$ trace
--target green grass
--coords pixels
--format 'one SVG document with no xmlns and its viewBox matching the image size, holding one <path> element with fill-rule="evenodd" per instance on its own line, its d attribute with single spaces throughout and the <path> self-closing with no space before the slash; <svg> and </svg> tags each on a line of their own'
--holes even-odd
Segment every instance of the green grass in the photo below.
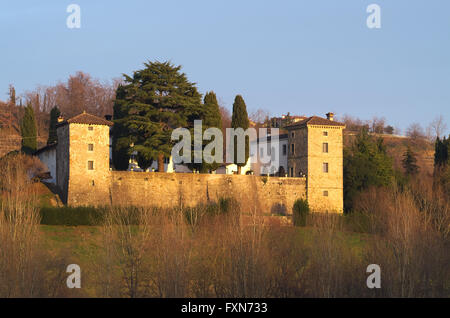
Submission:
<svg viewBox="0 0 450 318">
<path fill-rule="evenodd" d="M 98 251 L 101 245 L 102 235 L 100 230 L 100 226 L 72 226 L 50 225 L 41 225 L 40 229 L 43 235 L 44 243 L 45 248 L 56 253 L 64 251 L 69 253 L 73 258 L 81 264 L 91 261 L 97 257 Z M 344 242 L 348 245 L 349 249 L 355 249 L 361 252 L 371 235 L 351 232 L 337 232 L 338 238 L 342 238 Z M 316 230 L 314 227 L 296 227 L 294 240 L 302 241 L 309 245 L 314 244 L 313 240 Z"/>
</svg>

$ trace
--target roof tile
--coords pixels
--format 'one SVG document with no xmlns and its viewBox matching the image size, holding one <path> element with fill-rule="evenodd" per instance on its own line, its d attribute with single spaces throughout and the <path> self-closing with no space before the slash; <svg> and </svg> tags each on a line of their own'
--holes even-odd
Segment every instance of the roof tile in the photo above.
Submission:
<svg viewBox="0 0 450 318">
<path fill-rule="evenodd" d="M 323 118 L 317 116 L 313 116 L 306 119 L 296 123 L 286 126 L 287 129 L 291 129 L 298 128 L 309 125 L 313 125 L 334 126 L 338 126 L 345 127 L 345 124 Z"/>
<path fill-rule="evenodd" d="M 107 120 L 84 112 L 63 122 L 58 125 L 58 126 L 62 126 L 68 124 L 79 124 L 98 125 L 102 125 L 113 126 L 113 122 Z"/>
</svg>

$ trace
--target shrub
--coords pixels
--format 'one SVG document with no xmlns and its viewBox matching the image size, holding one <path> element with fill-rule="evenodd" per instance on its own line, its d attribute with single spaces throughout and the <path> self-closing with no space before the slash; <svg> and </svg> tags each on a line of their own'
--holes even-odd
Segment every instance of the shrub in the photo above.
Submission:
<svg viewBox="0 0 450 318">
<path fill-rule="evenodd" d="M 238 202 L 235 199 L 231 198 L 220 198 L 219 201 L 219 210 L 221 214 L 225 213 L 234 212 L 231 210 L 235 209 L 236 210 L 238 206 Z"/>
<path fill-rule="evenodd" d="M 198 224 L 203 217 L 210 217 L 227 214 L 237 210 L 237 201 L 231 198 L 219 198 L 218 203 L 214 202 L 210 202 L 206 204 L 199 204 L 194 207 L 189 207 L 182 209 L 187 222 L 190 225 L 194 225 Z"/>
<path fill-rule="evenodd" d="M 91 207 L 79 207 L 75 208 L 71 207 L 64 207 L 60 208 L 54 207 L 43 207 L 40 211 L 42 225 L 52 225 L 75 226 L 88 226 L 101 225 L 103 221 L 105 211 L 104 209 Z"/>
<path fill-rule="evenodd" d="M 307 200 L 303 199 L 299 199 L 295 201 L 293 208 L 293 220 L 294 226 L 306 226 L 306 220 L 307 216 L 310 211 L 309 206 Z"/>
</svg>

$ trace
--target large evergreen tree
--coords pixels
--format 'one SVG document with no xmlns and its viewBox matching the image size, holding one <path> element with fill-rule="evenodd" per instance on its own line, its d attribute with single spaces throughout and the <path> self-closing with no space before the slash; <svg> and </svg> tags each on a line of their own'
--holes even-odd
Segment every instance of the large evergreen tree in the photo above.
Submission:
<svg viewBox="0 0 450 318">
<path fill-rule="evenodd" d="M 405 173 L 410 176 L 415 175 L 419 172 L 419 168 L 416 163 L 417 163 L 416 154 L 412 151 L 411 147 L 408 146 L 406 151 L 404 155 L 403 161 L 402 162 L 404 170 L 405 168 Z"/>
<path fill-rule="evenodd" d="M 49 136 L 47 141 L 47 145 L 49 145 L 57 142 L 57 133 L 56 128 L 58 121 L 59 116 L 61 115 L 60 111 L 57 106 L 56 106 L 51 109 L 50 116 L 49 132 Z"/>
<path fill-rule="evenodd" d="M 357 137 L 353 145 L 349 148 L 344 148 L 344 206 L 347 212 L 353 208 L 353 203 L 355 196 L 363 190 L 373 186 L 388 186 L 392 182 L 394 174 L 391 158 L 387 154 L 382 138 L 376 139 L 368 134 L 367 129 L 363 129 Z"/>
<path fill-rule="evenodd" d="M 235 129 L 238 128 L 242 128 L 245 132 L 249 127 L 249 122 L 248 115 L 245 102 L 241 95 L 237 95 L 234 102 L 233 107 L 231 127 Z M 237 159 L 237 137 L 234 137 L 234 158 L 233 163 L 237 164 L 238 168 L 238 174 L 241 174 L 241 170 L 242 166 L 245 166 L 248 160 L 249 156 L 249 139 L 250 138 L 246 137 L 245 144 L 245 163 L 239 163 Z"/>
<path fill-rule="evenodd" d="M 150 62 L 145 64 L 145 69 L 134 72 L 133 77 L 125 75 L 125 83 L 118 88 L 114 108 L 114 120 L 115 126 L 113 130 L 114 139 L 113 152 L 114 161 L 116 169 L 123 169 L 131 153 L 136 150 L 138 163 L 142 169 L 148 168 L 154 160 L 158 160 L 158 170 L 164 172 L 164 158 L 170 157 L 172 147 L 171 136 L 172 130 L 179 127 L 192 127 L 194 119 L 200 119 L 202 111 L 201 98 L 194 83 L 189 82 L 185 74 L 180 72 L 181 66 L 175 66 L 168 62 Z"/>
<path fill-rule="evenodd" d="M 30 154 L 34 153 L 37 149 L 37 130 L 35 118 L 34 111 L 30 103 L 25 109 L 25 112 L 21 122 L 22 147 L 22 151 L 25 153 Z"/>
</svg>

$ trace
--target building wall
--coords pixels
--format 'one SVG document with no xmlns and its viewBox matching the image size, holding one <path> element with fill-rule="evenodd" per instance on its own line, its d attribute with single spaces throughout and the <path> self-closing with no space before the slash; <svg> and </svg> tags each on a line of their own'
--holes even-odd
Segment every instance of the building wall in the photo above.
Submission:
<svg viewBox="0 0 450 318">
<path fill-rule="evenodd" d="M 343 188 L 342 165 L 343 161 L 342 144 L 342 129 L 334 127 L 308 127 L 295 130 L 293 137 L 289 131 L 288 167 L 294 167 L 295 178 L 284 178 L 235 175 L 179 173 L 125 172 L 110 171 L 109 126 L 92 125 L 93 130 L 88 129 L 90 125 L 73 123 L 58 128 L 57 165 L 57 183 L 61 188 L 63 202 L 73 206 L 92 206 L 117 205 L 158 206 L 173 207 L 181 205 L 186 206 L 193 206 L 209 200 L 216 201 L 220 198 L 232 197 L 236 199 L 246 208 L 268 213 L 292 212 L 294 201 L 300 198 L 307 198 L 312 209 L 316 211 L 343 211 Z M 329 153 L 322 153 L 322 144 L 326 140 L 329 144 Z M 322 170 L 323 162 L 329 162 L 329 173 L 324 174 Z M 94 170 L 88 170 L 88 161 L 94 161 Z M 93 152 L 88 149 L 89 143 L 94 145 Z M 328 130 L 328 137 L 323 136 L 323 130 Z M 328 191 L 328 197 L 323 197 L 323 191 Z M 307 174 L 308 178 L 300 177 L 300 173 Z M 295 148 L 291 154 L 291 143 Z"/>
<path fill-rule="evenodd" d="M 288 142 L 288 168 L 287 172 L 289 177 L 299 177 L 308 174 L 308 131 L 306 127 L 289 131 Z M 292 151 L 292 145 L 294 145 L 294 151 Z"/>
<path fill-rule="evenodd" d="M 38 154 L 38 157 L 42 163 L 44 163 L 47 167 L 51 175 L 51 179 L 46 179 L 45 182 L 52 183 L 56 184 L 56 147 L 54 147 L 46 151 L 44 151 Z"/>
<path fill-rule="evenodd" d="M 69 186 L 68 188 L 69 178 L 69 174 L 70 170 L 69 165 L 70 160 L 69 149 L 69 125 L 65 125 L 57 128 L 57 132 L 58 140 L 56 152 L 56 183 L 58 187 L 60 197 L 63 203 L 67 203 Z"/>
<path fill-rule="evenodd" d="M 252 141 L 254 146 L 256 143 L 258 154 L 254 157 L 259 159 L 256 161 L 258 162 L 252 163 L 252 170 L 258 175 L 264 175 L 278 173 L 281 166 L 287 174 L 288 160 L 288 139 L 284 138 L 282 139 L 278 139 L 278 142 L 272 140 L 268 142 L 263 139 L 258 141 Z M 278 163 L 272 152 L 275 149 L 278 153 Z M 283 146 L 286 147 L 286 153 L 283 153 Z"/>
<path fill-rule="evenodd" d="M 69 163 L 70 167 L 69 176 L 69 193 L 67 201 L 69 205 L 100 205 L 109 202 L 110 165 L 109 158 L 109 126 L 100 125 L 72 124 L 63 127 L 69 126 L 70 147 L 69 148 Z M 94 161 L 94 169 L 89 171 L 88 167 L 88 161 Z M 93 144 L 93 152 L 88 149 L 88 144 Z M 92 130 L 88 129 L 92 126 Z"/>
<path fill-rule="evenodd" d="M 111 171 L 111 203 L 115 205 L 158 206 L 164 207 L 187 206 L 194 206 L 200 203 L 204 203 L 209 200 L 216 201 L 220 198 L 232 197 L 238 200 L 245 209 L 257 208 L 257 211 L 268 213 L 279 213 L 283 211 L 290 214 L 295 200 L 306 197 L 305 178 L 280 178 L 234 175 L 179 173 L 174 174 L 160 173 L 134 172 Z"/>
<path fill-rule="evenodd" d="M 308 176 L 307 181 L 308 191 L 308 201 L 311 206 L 320 211 L 339 212 L 343 212 L 343 142 L 342 127 L 334 126 L 308 126 Z M 328 143 L 328 153 L 323 152 L 323 143 Z M 328 173 L 323 172 L 323 164 L 328 162 Z M 324 191 L 328 191 L 328 196 L 324 196 Z M 324 136 L 324 132 L 328 132 L 328 136 Z"/>
</svg>

